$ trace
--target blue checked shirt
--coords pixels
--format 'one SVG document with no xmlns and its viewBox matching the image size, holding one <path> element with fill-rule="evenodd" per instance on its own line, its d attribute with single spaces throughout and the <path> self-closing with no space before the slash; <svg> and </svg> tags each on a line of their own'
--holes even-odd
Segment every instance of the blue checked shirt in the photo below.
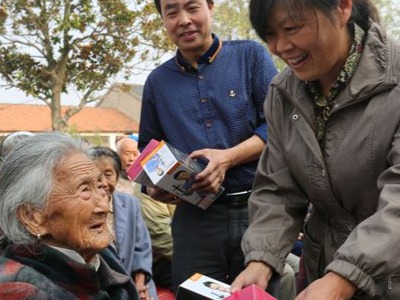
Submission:
<svg viewBox="0 0 400 300">
<path fill-rule="evenodd" d="M 189 154 L 195 150 L 207 148 L 218 149 L 228 149 L 255 135 L 266 141 L 267 135 L 267 127 L 263 110 L 263 105 L 271 79 L 276 75 L 277 71 L 269 55 L 263 46 L 253 41 L 232 41 L 220 42 L 217 36 L 213 35 L 214 41 L 211 47 L 199 60 L 197 70 L 185 63 L 179 51 L 175 57 L 167 61 L 151 72 L 146 81 L 143 94 L 139 134 L 139 149 L 143 149 L 151 139 L 164 140 L 183 152 Z M 223 185 L 228 193 L 236 192 L 251 189 L 255 171 L 258 161 L 254 161 L 228 169 Z"/>
</svg>

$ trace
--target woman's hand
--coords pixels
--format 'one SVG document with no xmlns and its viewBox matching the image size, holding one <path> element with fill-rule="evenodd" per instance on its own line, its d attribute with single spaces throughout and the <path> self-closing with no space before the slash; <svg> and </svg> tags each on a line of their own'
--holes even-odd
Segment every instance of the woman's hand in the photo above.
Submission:
<svg viewBox="0 0 400 300">
<path fill-rule="evenodd" d="M 272 268 L 265 263 L 261 262 L 251 261 L 247 266 L 244 271 L 242 271 L 234 281 L 231 286 L 231 292 L 233 293 L 240 290 L 249 285 L 254 284 L 261 288 L 261 289 L 266 290 L 269 281 L 273 274 Z"/>
<path fill-rule="evenodd" d="M 304 290 L 297 296 L 295 300 L 346 300 L 351 299 L 354 294 L 358 288 L 346 279 L 335 273 L 329 272 L 323 277 L 317 280 L 312 283 Z"/>
<path fill-rule="evenodd" d="M 139 295 L 140 300 L 151 300 L 153 299 L 149 296 L 148 291 L 149 287 L 145 284 L 146 275 L 144 273 L 140 272 L 136 273 L 135 272 L 134 279 L 135 285 L 138 293 Z"/>
</svg>

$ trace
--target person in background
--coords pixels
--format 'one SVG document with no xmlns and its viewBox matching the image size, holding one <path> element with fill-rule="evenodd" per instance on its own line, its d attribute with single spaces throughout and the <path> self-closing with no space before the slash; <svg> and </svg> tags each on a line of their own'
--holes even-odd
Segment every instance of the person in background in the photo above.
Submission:
<svg viewBox="0 0 400 300">
<path fill-rule="evenodd" d="M 4 160 L 0 172 L 0 226 L 4 233 L 1 245 L 6 248 L 0 259 L 0 299 L 114 299 L 139 300 L 138 295 L 132 280 L 126 273 L 112 252 L 107 249 L 112 239 L 112 235 L 107 223 L 109 208 L 108 201 L 101 179 L 101 174 L 87 154 L 87 149 L 85 144 L 66 135 L 52 132 L 38 134 L 17 144 Z"/>
<path fill-rule="evenodd" d="M 399 219 L 400 203 L 400 45 L 389 37 L 378 23 L 377 9 L 368 0 L 284 0 L 250 0 L 250 19 L 257 33 L 267 44 L 271 52 L 286 62 L 289 67 L 273 80 L 265 106 L 269 132 L 268 146 L 261 157 L 249 203 L 250 225 L 243 238 L 242 244 L 247 266 L 232 284 L 233 291 L 254 283 L 265 289 L 273 272 L 281 272 L 285 260 L 298 236 L 311 201 L 312 207 L 304 228 L 303 257 L 308 286 L 297 296 L 296 300 L 320 299 L 400 299 Z"/>
<path fill-rule="evenodd" d="M 116 150 L 121 160 L 122 165 L 122 169 L 126 171 L 130 167 L 140 154 L 137 141 L 129 136 L 125 136 L 121 138 L 116 142 Z"/>
<path fill-rule="evenodd" d="M 133 195 L 140 200 L 142 215 L 150 234 L 152 246 L 153 260 L 152 273 L 153 271 L 153 278 L 157 286 L 169 289 L 172 289 L 171 258 L 172 260 L 172 242 L 171 223 L 175 205 L 162 203 L 153 199 L 149 196 L 141 192 L 141 186 L 135 182 L 131 182 L 125 177 L 121 176 L 118 182 L 116 189 Z M 136 153 L 139 153 L 137 141 L 129 137 L 124 137 L 117 142 L 116 147 L 117 151 L 122 163 L 125 173 L 137 157 Z"/>
<path fill-rule="evenodd" d="M 196 181 L 192 186 L 193 190 L 206 193 L 216 193 L 222 185 L 226 191 L 211 206 L 204 210 L 189 203 L 180 201 L 176 208 L 172 224 L 173 246 L 172 272 L 174 289 L 196 272 L 203 274 L 229 284 L 244 269 L 244 259 L 240 244 L 241 237 L 248 224 L 247 200 L 249 196 L 259 156 L 265 145 L 267 135 L 266 124 L 263 112 L 263 105 L 271 79 L 276 75 L 277 71 L 266 49 L 256 41 L 221 41 L 216 34 L 212 33 L 212 17 L 214 5 L 213 0 L 155 0 L 155 4 L 160 14 L 168 36 L 178 49 L 175 56 L 152 71 L 146 81 L 143 94 L 139 132 L 139 149 L 141 150 L 153 139 L 166 141 L 179 150 L 204 164 L 206 168 L 196 176 Z M 146 192 L 156 200 L 168 203 L 174 200 L 174 195 L 160 189 L 147 187 Z"/>
<path fill-rule="evenodd" d="M 122 167 L 118 154 L 110 148 L 97 146 L 90 148 L 89 153 L 95 164 L 99 169 L 104 178 L 105 190 L 109 200 L 110 210 L 109 222 L 113 232 L 113 241 L 111 245 L 118 255 L 122 264 L 133 279 L 139 293 L 140 299 L 149 300 L 151 299 L 156 300 L 158 299 L 151 271 L 152 263 L 151 242 L 149 234 L 141 214 L 140 204 L 138 199 L 129 194 L 119 192 L 115 190 Z"/>
</svg>

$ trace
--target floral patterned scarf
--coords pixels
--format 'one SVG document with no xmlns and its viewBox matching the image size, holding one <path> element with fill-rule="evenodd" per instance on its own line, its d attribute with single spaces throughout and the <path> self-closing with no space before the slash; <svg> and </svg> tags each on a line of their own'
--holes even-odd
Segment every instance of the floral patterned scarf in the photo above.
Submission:
<svg viewBox="0 0 400 300">
<path fill-rule="evenodd" d="M 362 55 L 365 37 L 365 32 L 356 24 L 354 24 L 353 37 L 353 41 L 349 53 L 349 55 L 338 77 L 330 89 L 328 97 L 323 95 L 318 82 L 306 82 L 306 86 L 313 100 L 314 104 L 315 119 L 314 128 L 315 133 L 321 147 L 322 149 L 323 147 L 326 129 L 326 123 L 330 115 L 335 100 L 344 89 L 353 75 Z"/>
</svg>

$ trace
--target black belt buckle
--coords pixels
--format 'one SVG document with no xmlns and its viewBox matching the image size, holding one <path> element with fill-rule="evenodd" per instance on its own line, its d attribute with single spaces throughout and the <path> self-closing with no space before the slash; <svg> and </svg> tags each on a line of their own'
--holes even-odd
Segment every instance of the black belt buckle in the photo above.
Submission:
<svg viewBox="0 0 400 300">
<path fill-rule="evenodd" d="M 248 200 L 250 196 L 251 192 L 251 190 L 247 190 L 249 191 L 244 191 L 240 192 L 223 194 L 221 198 L 222 201 L 221 204 L 225 204 L 231 207 L 240 207 L 247 206 Z"/>
</svg>

